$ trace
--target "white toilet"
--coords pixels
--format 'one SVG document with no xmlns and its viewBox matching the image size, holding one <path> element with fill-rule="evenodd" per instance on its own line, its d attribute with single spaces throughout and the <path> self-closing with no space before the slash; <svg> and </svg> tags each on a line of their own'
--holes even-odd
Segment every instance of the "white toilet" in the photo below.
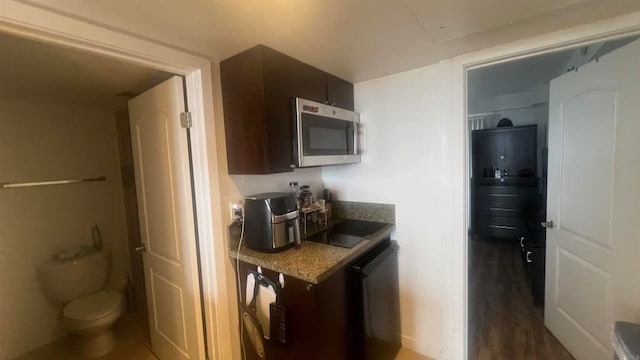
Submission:
<svg viewBox="0 0 640 360">
<path fill-rule="evenodd" d="M 122 314 L 124 309 L 122 293 L 105 289 L 109 275 L 110 267 L 110 252 L 104 249 L 98 250 L 91 247 L 84 247 L 61 252 L 55 256 L 55 260 L 45 263 L 40 269 L 40 276 L 44 291 L 53 301 L 64 304 L 63 317 L 63 327 L 74 339 L 79 351 L 83 357 L 92 358 L 101 356 L 111 351 L 115 345 L 115 338 L 113 332 L 113 325 Z"/>
</svg>

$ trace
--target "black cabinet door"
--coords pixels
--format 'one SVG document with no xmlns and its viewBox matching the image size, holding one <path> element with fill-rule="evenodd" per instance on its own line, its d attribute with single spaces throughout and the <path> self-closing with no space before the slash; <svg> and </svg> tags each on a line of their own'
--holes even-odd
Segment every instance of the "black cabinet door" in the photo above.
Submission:
<svg viewBox="0 0 640 360">
<path fill-rule="evenodd" d="M 498 137 L 497 142 L 497 149 L 498 163 L 501 169 L 509 169 L 511 176 L 516 176 L 518 171 L 526 169 L 531 170 L 532 174 L 535 174 L 537 168 L 536 163 L 536 144 L 537 126 L 525 126 L 521 127 L 512 127 L 509 131 L 501 132 L 497 132 Z"/>
<path fill-rule="evenodd" d="M 290 89 L 292 97 L 298 97 L 322 103 L 327 102 L 326 83 L 326 73 L 318 69 L 294 59 L 291 58 L 289 62 L 289 69 Z"/>
<path fill-rule="evenodd" d="M 483 169 L 493 168 L 502 170 L 509 169 L 509 176 L 517 176 L 519 171 L 526 169 L 530 170 L 534 176 L 537 168 L 536 158 L 537 148 L 537 125 L 524 126 L 479 130 L 474 130 L 472 134 L 472 158 L 473 174 L 474 178 L 479 178 L 483 177 Z"/>
<path fill-rule="evenodd" d="M 330 104 L 341 108 L 353 111 L 354 109 L 354 91 L 353 84 L 347 81 L 330 74 L 326 74 L 327 99 Z"/>
</svg>

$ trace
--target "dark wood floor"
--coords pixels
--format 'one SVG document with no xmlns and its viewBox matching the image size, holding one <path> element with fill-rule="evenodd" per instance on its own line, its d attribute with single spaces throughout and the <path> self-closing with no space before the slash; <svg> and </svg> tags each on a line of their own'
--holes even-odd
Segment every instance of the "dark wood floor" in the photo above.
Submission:
<svg viewBox="0 0 640 360">
<path fill-rule="evenodd" d="M 520 257 L 518 244 L 476 239 L 470 241 L 469 274 L 470 295 L 469 310 L 469 359 L 549 359 L 574 359 L 551 333 L 544 327 L 543 309 L 534 306 L 524 268 Z"/>
</svg>

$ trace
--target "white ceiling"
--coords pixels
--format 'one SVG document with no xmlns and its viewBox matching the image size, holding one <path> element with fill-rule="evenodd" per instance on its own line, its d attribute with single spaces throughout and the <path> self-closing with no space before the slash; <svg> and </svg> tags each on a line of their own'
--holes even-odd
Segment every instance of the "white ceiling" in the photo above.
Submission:
<svg viewBox="0 0 640 360">
<path fill-rule="evenodd" d="M 470 97 L 488 98 L 497 96 L 530 91 L 537 86 L 548 85 L 550 81 L 573 68 L 576 68 L 594 59 L 602 56 L 639 38 L 635 36 L 601 43 L 596 43 L 588 46 L 570 49 L 564 51 L 531 57 L 471 70 L 468 74 L 468 91 Z"/>
<path fill-rule="evenodd" d="M 214 60 L 222 60 L 260 42 L 348 80 L 358 82 L 423 66 L 460 54 L 523 38 L 633 11 L 640 10 L 640 1 L 634 0 L 368 0 L 140 0 L 126 0 L 22 0 L 27 3 L 107 26 L 209 57 Z"/>
<path fill-rule="evenodd" d="M 568 50 L 566 51 L 532 57 L 527 58 L 469 71 L 468 76 L 468 90 L 469 96 L 491 97 L 528 91 L 539 85 L 547 84 L 554 78 L 563 73 L 573 54 L 577 50 Z"/>
<path fill-rule="evenodd" d="M 0 48 L 2 52 L 0 59 L 0 93 L 5 97 L 9 96 L 39 98 L 48 98 L 54 100 L 66 100 L 83 103 L 114 105 L 121 101 L 118 96 L 123 93 L 136 94 L 148 89 L 171 76 L 170 74 L 109 58 L 80 51 L 23 39 L 0 33 Z"/>
</svg>

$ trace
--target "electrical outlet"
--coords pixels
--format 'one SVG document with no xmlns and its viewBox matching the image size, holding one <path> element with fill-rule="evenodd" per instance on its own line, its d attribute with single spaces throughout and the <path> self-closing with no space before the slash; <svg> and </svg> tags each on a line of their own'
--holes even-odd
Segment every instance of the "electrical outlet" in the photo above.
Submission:
<svg viewBox="0 0 640 360">
<path fill-rule="evenodd" d="M 237 212 L 240 211 L 243 205 L 240 200 L 229 201 L 230 220 L 231 219 L 235 219 L 236 215 Z"/>
</svg>

